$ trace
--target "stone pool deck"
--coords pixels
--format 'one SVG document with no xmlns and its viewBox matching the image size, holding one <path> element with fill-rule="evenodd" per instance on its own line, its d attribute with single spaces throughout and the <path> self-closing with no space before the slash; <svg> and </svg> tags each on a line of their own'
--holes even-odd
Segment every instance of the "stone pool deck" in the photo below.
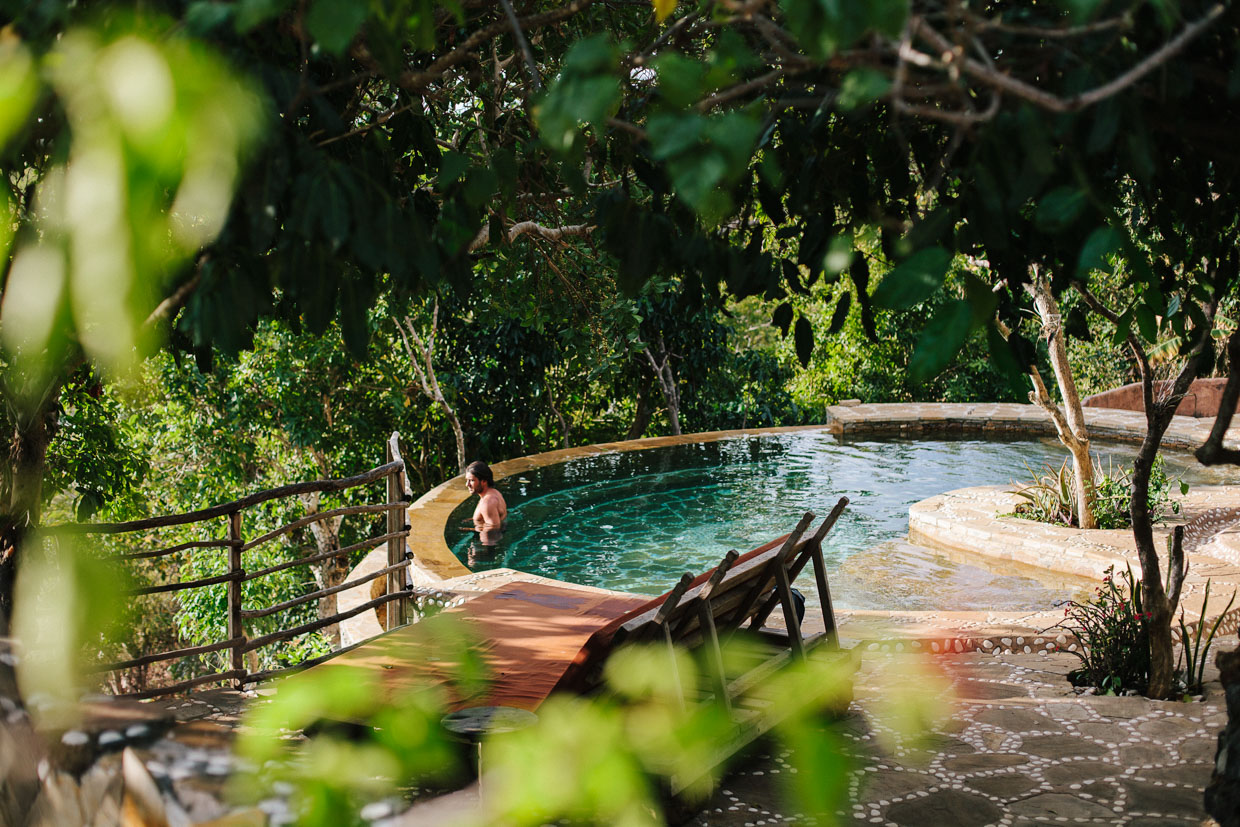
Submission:
<svg viewBox="0 0 1240 827">
<path fill-rule="evenodd" d="M 1211 670 L 1201 700 L 1185 703 L 1078 694 L 1065 678 L 1078 661 L 1067 653 L 992 654 L 974 651 L 926 658 L 907 652 L 866 653 L 857 679 L 855 703 L 832 731 L 846 760 L 842 775 L 847 797 L 833 813 L 839 824 L 879 824 L 900 827 L 1029 827 L 1052 824 L 1198 827 L 1215 824 L 1205 813 L 1202 797 L 1214 763 L 1215 738 L 1227 720 L 1222 690 Z M 736 765 L 690 823 L 696 827 L 746 827 L 818 823 L 790 805 L 783 789 L 795 773 L 796 756 L 772 744 Z M 446 827 L 487 822 L 475 787 L 418 805 L 393 822 L 404 827 Z M 883 703 L 901 689 L 915 689 L 936 716 L 920 739 L 901 738 Z M 821 622 L 819 617 L 807 616 L 806 623 Z"/>
<path fill-rule="evenodd" d="M 880 824 L 904 827 L 1031 827 L 1038 824 L 1124 825 L 1134 827 L 1213 825 L 1203 807 L 1203 793 L 1214 763 L 1215 738 L 1227 719 L 1220 685 L 1207 683 L 1202 701 L 1192 703 L 1154 702 L 1138 697 L 1111 697 L 1075 694 L 1064 677 L 1077 660 L 1065 653 L 1006 654 L 1000 657 L 975 652 L 936 658 L 933 663 L 943 677 L 939 697 L 949 710 L 920 741 L 899 742 L 882 714 L 882 700 L 894 680 L 915 682 L 920 689 L 929 685 L 916 669 L 900 669 L 910 654 L 867 654 L 858 680 L 856 701 L 839 728 L 842 750 L 852 762 L 847 772 L 848 800 L 835 814 L 841 824 Z M 794 770 L 788 752 L 767 751 L 732 773 L 691 824 L 721 827 L 809 823 L 785 804 L 779 790 Z"/>
<path fill-rule="evenodd" d="M 834 813 L 839 823 L 896 825 L 902 827 L 1028 827 L 1050 824 L 1199 827 L 1214 824 L 1206 815 L 1201 800 L 1212 769 L 1216 737 L 1226 720 L 1222 689 L 1210 669 L 1202 699 L 1191 703 L 1154 702 L 1138 697 L 1111 697 L 1076 694 L 1064 677 L 1077 661 L 1068 653 L 993 654 L 976 651 L 928 658 L 905 652 L 866 652 L 856 683 L 857 700 L 833 731 L 847 763 L 840 771 L 847 796 Z M 232 744 L 244 710 L 272 692 L 270 688 L 257 693 L 217 690 L 150 702 L 151 711 L 180 721 L 161 738 L 133 749 L 162 791 L 169 822 L 229 827 L 289 824 L 297 820 L 284 791 L 276 790 L 257 805 L 236 809 L 225 804 L 226 780 L 237 768 Z M 743 827 L 821 823 L 796 811 L 783 792 L 795 769 L 795 755 L 769 745 L 737 763 L 689 823 L 695 827 Z M 366 809 L 362 820 L 384 825 L 440 827 L 482 823 L 477 786 L 408 806 L 400 801 L 377 802 Z M 902 686 L 917 690 L 936 714 L 923 738 L 900 740 L 883 703 Z M 108 772 L 119 772 L 120 753 L 113 753 L 82 779 L 83 799 L 90 787 L 103 789 Z M 71 788 L 66 778 L 42 807 L 64 807 Z M 47 810 L 42 824 L 90 823 L 69 819 L 70 810 Z M 821 624 L 820 615 L 809 614 L 806 624 Z"/>
</svg>

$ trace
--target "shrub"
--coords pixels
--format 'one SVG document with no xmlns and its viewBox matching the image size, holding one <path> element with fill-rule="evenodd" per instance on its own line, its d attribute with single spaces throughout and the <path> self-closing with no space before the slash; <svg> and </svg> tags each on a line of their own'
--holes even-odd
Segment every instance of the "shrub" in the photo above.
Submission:
<svg viewBox="0 0 1240 827">
<path fill-rule="evenodd" d="M 1072 652 L 1083 661 L 1081 667 L 1067 674 L 1069 681 L 1076 686 L 1094 687 L 1109 695 L 1131 690 L 1144 691 L 1148 682 L 1150 662 L 1148 625 L 1149 615 L 1143 611 L 1139 584 L 1129 567 L 1115 577 L 1113 567 L 1108 567 L 1102 585 L 1095 589 L 1095 595 L 1086 602 L 1068 601 L 1065 611 L 1065 620 L 1056 626 L 1074 634 L 1081 643 L 1082 651 Z"/>
<path fill-rule="evenodd" d="M 1047 464 L 1045 473 L 1039 474 L 1026 466 L 1034 480 L 1024 485 L 1017 484 L 1016 494 L 1027 500 L 1016 507 L 1015 514 L 1024 518 L 1057 525 L 1080 526 L 1079 508 L 1072 495 L 1075 474 L 1068 459 L 1056 470 Z M 1096 458 L 1094 464 L 1094 516 L 1099 529 L 1128 528 L 1131 524 L 1132 479 L 1130 471 L 1124 467 L 1116 469 L 1109 464 L 1105 471 Z M 1181 494 L 1186 494 L 1189 486 L 1181 481 L 1173 481 L 1166 472 L 1164 459 L 1158 455 L 1151 470 L 1148 499 L 1148 505 L 1155 524 L 1165 521 L 1168 515 L 1179 513 L 1180 503 L 1172 498 L 1172 484 L 1178 483 Z"/>
<path fill-rule="evenodd" d="M 1190 627 L 1185 621 L 1185 614 L 1181 608 L 1179 619 L 1181 650 L 1180 657 L 1177 661 L 1177 676 L 1181 681 L 1186 693 L 1200 693 L 1202 689 L 1205 665 L 1209 651 L 1220 626 L 1235 602 L 1237 594 L 1234 590 L 1228 603 L 1212 625 L 1207 629 L 1207 612 L 1210 598 L 1211 580 L 1207 579 L 1201 611 L 1201 620 Z M 1178 668 L 1181 662 L 1186 663 L 1183 669 Z"/>
</svg>

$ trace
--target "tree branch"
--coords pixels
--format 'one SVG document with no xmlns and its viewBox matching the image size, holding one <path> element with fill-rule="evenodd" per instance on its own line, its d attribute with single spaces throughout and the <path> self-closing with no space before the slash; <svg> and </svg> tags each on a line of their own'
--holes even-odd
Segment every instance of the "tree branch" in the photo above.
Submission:
<svg viewBox="0 0 1240 827">
<path fill-rule="evenodd" d="M 421 95 L 428 86 L 441 78 L 447 70 L 467 60 L 480 45 L 508 30 L 511 24 L 507 19 L 483 27 L 472 33 L 460 46 L 437 59 L 422 71 L 403 73 L 398 80 L 399 86 L 414 94 Z M 526 30 L 555 23 L 579 14 L 591 4 L 592 0 L 574 0 L 560 9 L 519 19 L 518 25 Z"/>
<path fill-rule="evenodd" d="M 913 36 L 920 35 L 943 54 L 946 62 L 953 66 L 958 65 L 965 74 L 994 88 L 1005 91 L 1051 111 L 1064 113 L 1078 111 L 1115 95 L 1134 84 L 1177 54 L 1224 13 L 1226 5 L 1219 3 L 1211 7 L 1203 17 L 1189 24 L 1175 37 L 1123 74 L 1104 84 L 1086 92 L 1067 98 L 1056 96 L 977 61 L 964 56 L 962 50 L 937 31 L 923 18 L 916 18 L 913 23 Z"/>
<path fill-rule="evenodd" d="M 567 237 L 587 236 L 597 228 L 593 225 L 585 224 L 556 227 L 547 227 L 532 221 L 524 221 L 513 224 L 506 233 L 507 240 L 510 244 L 522 235 L 530 234 L 553 241 L 561 241 Z M 487 222 L 482 227 L 469 246 L 468 252 L 475 252 L 490 241 L 490 226 Z"/>
<path fill-rule="evenodd" d="M 169 296 L 159 303 L 144 322 L 143 327 L 151 327 L 158 323 L 171 317 L 181 308 L 201 282 L 201 269 L 199 268 L 192 277 L 181 285 Z"/>
<path fill-rule="evenodd" d="M 1233 419 L 1240 396 L 1240 327 L 1229 336 L 1227 346 L 1228 370 L 1228 379 L 1221 396 L 1219 407 L 1211 432 L 1205 443 L 1194 454 L 1203 465 L 1240 464 L 1240 450 L 1226 448 L 1222 443 Z"/>
<path fill-rule="evenodd" d="M 514 37 L 520 49 L 533 83 L 535 90 L 542 90 L 542 83 L 534 59 L 531 48 L 522 30 L 521 25 L 509 0 L 500 0 L 507 18 L 512 28 Z"/>
</svg>

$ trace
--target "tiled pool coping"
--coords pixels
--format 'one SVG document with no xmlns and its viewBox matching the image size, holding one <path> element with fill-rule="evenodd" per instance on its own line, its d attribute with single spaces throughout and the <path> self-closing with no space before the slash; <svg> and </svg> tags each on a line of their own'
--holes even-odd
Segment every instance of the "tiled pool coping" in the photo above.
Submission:
<svg viewBox="0 0 1240 827">
<path fill-rule="evenodd" d="M 1000 489 L 961 489 L 922 501 L 910 508 L 910 535 L 935 546 L 1021 562 L 1070 574 L 1097 576 L 1108 563 L 1135 559 L 1130 531 L 1102 532 L 1082 540 L 1080 531 L 994 516 L 1012 510 Z M 893 403 L 828 407 L 828 420 L 822 425 L 722 431 L 579 446 L 492 464 L 496 480 L 578 457 L 754 435 L 821 430 L 840 435 L 962 433 L 1009 433 L 1013 435 L 1055 435 L 1049 416 L 1036 406 L 1007 403 Z M 453 555 L 443 535 L 451 513 L 470 496 L 460 476 L 429 490 L 409 507 L 410 549 L 414 556 L 413 582 L 416 586 L 474 591 L 514 579 L 539 579 L 508 569 L 473 574 Z M 841 612 L 843 628 L 855 625 L 861 638 L 869 636 L 860 629 L 872 622 L 896 624 L 912 638 L 969 639 L 971 649 L 982 640 L 996 640 L 1014 630 L 1043 630 L 1059 620 L 1058 612 Z M 1190 613 L 1198 610 L 1206 576 L 1213 578 L 1215 594 L 1228 594 L 1240 584 L 1240 545 L 1225 536 L 1211 545 L 1222 556 L 1196 555 L 1185 588 L 1185 603 Z M 1085 417 L 1094 439 L 1140 441 L 1146 427 L 1143 413 L 1087 407 Z M 1163 441 L 1166 448 L 1193 449 L 1205 441 L 1214 420 L 1176 416 Z M 1240 488 L 1225 487 L 1190 493 L 1189 516 L 1202 506 L 1240 503 Z M 372 611 L 342 624 L 342 636 L 352 641 L 362 640 L 381 631 Z M 341 611 L 367 601 L 370 594 L 361 588 L 340 593 Z M 386 558 L 376 550 L 355 571 L 358 575 L 383 566 Z M 1240 427 L 1229 432 L 1228 443 L 1240 443 Z"/>
</svg>

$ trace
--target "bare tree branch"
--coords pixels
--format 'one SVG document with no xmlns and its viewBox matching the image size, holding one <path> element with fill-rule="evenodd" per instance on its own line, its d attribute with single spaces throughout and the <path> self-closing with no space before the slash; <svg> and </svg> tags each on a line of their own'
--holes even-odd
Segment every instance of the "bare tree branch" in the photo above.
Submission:
<svg viewBox="0 0 1240 827">
<path fill-rule="evenodd" d="M 184 304 L 199 285 L 201 280 L 201 271 L 200 266 L 191 278 L 181 285 L 169 296 L 164 299 L 148 316 L 144 323 L 143 327 L 150 327 L 164 320 L 171 318 Z"/>
<path fill-rule="evenodd" d="M 530 234 L 553 241 L 561 241 L 565 238 L 587 236 L 597 228 L 593 225 L 585 224 L 556 227 L 547 227 L 532 221 L 524 221 L 513 224 L 506 233 L 507 241 L 511 243 L 524 234 Z M 469 245 L 468 251 L 472 253 L 478 250 L 490 241 L 490 225 L 486 222 Z"/>
<path fill-rule="evenodd" d="M 1224 13 L 1226 5 L 1219 3 L 1211 7 L 1203 17 L 1189 24 L 1175 37 L 1120 76 L 1096 88 L 1069 98 L 1059 97 L 999 71 L 979 61 L 965 57 L 961 49 L 937 31 L 922 17 L 913 21 L 913 37 L 920 36 L 943 54 L 945 61 L 953 65 L 959 65 L 962 72 L 994 88 L 1002 90 L 1054 112 L 1073 112 L 1090 106 L 1115 95 L 1134 84 L 1177 54 Z"/>
<path fill-rule="evenodd" d="M 480 45 L 508 30 L 511 25 L 507 19 L 480 28 L 467 37 L 461 45 L 436 60 L 422 71 L 403 73 L 399 79 L 400 86 L 410 92 L 419 95 L 429 86 L 440 79 L 447 70 L 469 59 Z M 566 5 L 553 11 L 521 18 L 517 24 L 526 31 L 561 21 L 579 14 L 591 4 L 592 0 L 574 0 Z"/>
<path fill-rule="evenodd" d="M 509 0 L 500 0 L 513 31 L 514 38 L 518 44 L 531 77 L 535 90 L 542 90 L 542 84 L 531 48 L 522 30 L 521 25 Z"/>
<path fill-rule="evenodd" d="M 782 66 L 777 68 L 765 74 L 751 80 L 714 93 L 695 104 L 695 109 L 701 112 L 706 112 L 733 99 L 747 95 L 771 84 L 788 73 Z"/>
</svg>

